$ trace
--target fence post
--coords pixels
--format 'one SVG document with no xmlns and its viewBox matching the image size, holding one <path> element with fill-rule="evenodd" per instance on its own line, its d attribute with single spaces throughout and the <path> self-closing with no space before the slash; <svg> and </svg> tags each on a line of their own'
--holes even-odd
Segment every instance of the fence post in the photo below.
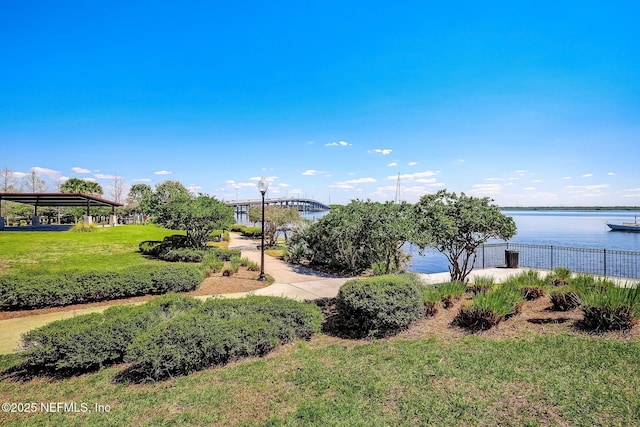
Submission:
<svg viewBox="0 0 640 427">
<path fill-rule="evenodd" d="M 483 243 L 482 248 L 482 267 L 484 270 L 485 266 L 485 246 Z"/>
<path fill-rule="evenodd" d="M 550 248 L 551 263 L 550 261 L 550 270 L 553 270 L 554 266 L 553 259 L 553 251 L 554 247 L 552 245 Z"/>
<path fill-rule="evenodd" d="M 607 274 L 607 253 L 606 249 L 603 250 L 604 258 L 604 275 L 606 278 Z"/>
</svg>

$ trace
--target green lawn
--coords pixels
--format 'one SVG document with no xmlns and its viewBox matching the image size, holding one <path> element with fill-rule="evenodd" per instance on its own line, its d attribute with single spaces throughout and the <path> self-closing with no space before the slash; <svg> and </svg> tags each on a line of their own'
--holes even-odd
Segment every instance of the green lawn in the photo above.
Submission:
<svg viewBox="0 0 640 427">
<path fill-rule="evenodd" d="M 142 263 L 154 262 L 143 258 L 138 251 L 138 243 L 144 240 L 161 240 L 165 236 L 178 233 L 153 225 L 129 225 L 127 226 L 96 228 L 94 232 L 79 233 L 70 231 L 60 232 L 0 232 L 0 273 L 8 273 L 29 270 L 48 272 L 62 271 L 70 269 L 89 270 L 115 270 Z"/>
<path fill-rule="evenodd" d="M 23 382 L 5 379 L 0 382 L 0 395 L 5 402 L 69 402 L 110 405 L 110 413 L 48 413 L 22 414 L 0 413 L 0 425 L 17 425 L 109 426 L 148 425 L 339 426 L 430 425 L 442 426 L 511 425 L 627 426 L 640 424 L 640 345 L 637 341 L 620 341 L 566 334 L 502 340 L 474 337 L 452 340 L 426 339 L 410 340 L 396 339 L 367 342 L 353 342 L 320 336 L 307 343 L 295 344 L 264 358 L 248 360 L 164 382 L 144 385 L 122 385 L 113 380 L 120 367 L 113 367 L 64 381 L 39 379 Z M 2 370 L 18 361 L 18 355 L 0 357 Z"/>
</svg>

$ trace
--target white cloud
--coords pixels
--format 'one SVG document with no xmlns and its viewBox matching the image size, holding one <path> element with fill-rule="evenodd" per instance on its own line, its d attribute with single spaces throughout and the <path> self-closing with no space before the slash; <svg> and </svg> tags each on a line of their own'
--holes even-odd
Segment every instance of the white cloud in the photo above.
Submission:
<svg viewBox="0 0 640 427">
<path fill-rule="evenodd" d="M 597 184 L 593 185 L 589 185 L 579 186 L 572 185 L 564 187 L 569 191 L 570 194 L 580 196 L 589 197 L 600 196 L 605 194 L 603 190 L 609 188 L 609 184 Z"/>
<path fill-rule="evenodd" d="M 533 191 L 537 189 L 534 187 L 525 187 L 524 190 L 531 191 Z"/>
<path fill-rule="evenodd" d="M 48 177 L 54 180 L 58 180 L 61 175 L 62 177 L 62 174 L 58 171 L 52 169 L 39 167 L 33 167 L 32 170 L 33 171 L 37 174 L 41 176 L 43 175 Z"/>
<path fill-rule="evenodd" d="M 307 176 L 312 176 L 323 173 L 321 172 L 323 171 L 313 170 L 315 169 L 311 169 L 307 170 L 306 169 L 303 173 L 302 171 L 302 175 Z"/>
<path fill-rule="evenodd" d="M 626 197 L 636 197 L 640 198 L 640 187 L 636 188 L 628 189 L 622 191 L 629 194 L 624 194 L 621 196 Z"/>
<path fill-rule="evenodd" d="M 149 182 L 153 181 L 149 178 L 135 178 L 137 179 L 132 179 L 133 182 Z"/>
<path fill-rule="evenodd" d="M 266 181 L 270 183 L 278 179 L 278 177 L 276 176 L 271 176 L 261 177 L 255 176 L 255 177 L 248 178 L 253 181 L 261 181 L 264 177 L 265 181 Z"/>
<path fill-rule="evenodd" d="M 340 141 L 338 142 L 333 142 L 325 144 L 325 146 L 349 146 L 353 145 L 345 141 Z"/>
<path fill-rule="evenodd" d="M 73 167 L 71 170 L 76 173 L 79 174 L 87 174 L 91 172 L 90 170 L 84 168 L 78 167 Z"/>
<path fill-rule="evenodd" d="M 89 178 L 82 178 L 82 180 L 89 182 L 96 182 L 98 181 L 94 178 L 93 178 L 87 177 Z"/>
<path fill-rule="evenodd" d="M 394 162 L 389 163 L 388 165 L 389 167 L 393 167 L 398 165 L 398 163 L 394 161 Z"/>
<path fill-rule="evenodd" d="M 489 178 L 485 178 L 484 181 L 504 181 L 504 179 L 503 178 L 491 177 Z"/>
<path fill-rule="evenodd" d="M 224 182 L 226 183 L 228 188 L 239 189 L 245 187 L 254 187 L 257 185 L 256 184 L 252 182 L 238 183 L 234 180 L 228 180 Z"/>
<path fill-rule="evenodd" d="M 411 181 L 422 178 L 426 178 L 434 176 L 439 175 L 440 171 L 422 171 L 424 172 L 419 172 L 411 174 L 403 174 L 399 175 L 401 181 Z M 399 176 L 394 176 L 388 176 L 387 179 L 390 180 L 397 180 Z"/>
<path fill-rule="evenodd" d="M 378 153 L 383 155 L 387 155 L 391 153 L 392 151 L 392 149 L 375 149 L 373 150 L 368 150 L 368 153 Z"/>
<path fill-rule="evenodd" d="M 14 171 L 16 172 L 12 172 L 12 176 L 19 179 L 24 177 L 30 175 L 29 173 L 21 172 Z"/>
<path fill-rule="evenodd" d="M 350 185 L 345 183 L 337 183 L 329 185 L 329 188 L 344 189 L 350 189 L 354 188 L 354 185 Z"/>
<path fill-rule="evenodd" d="M 502 193 L 503 188 L 502 184 L 475 184 L 469 192 L 472 195 L 483 197 L 488 196 L 500 194 Z"/>
<path fill-rule="evenodd" d="M 155 176 L 156 175 L 168 175 L 173 173 L 170 171 L 164 170 L 154 171 Z"/>
<path fill-rule="evenodd" d="M 112 180 L 116 178 L 123 178 L 118 176 L 110 174 L 104 174 L 99 173 L 94 175 L 94 177 L 98 179 L 110 179 Z"/>
<path fill-rule="evenodd" d="M 614 176 L 617 174 L 613 172 L 608 172 L 608 174 L 606 175 L 610 176 Z"/>
<path fill-rule="evenodd" d="M 202 187 L 194 184 L 190 185 L 191 186 L 186 187 L 189 192 L 194 195 L 202 189 Z"/>
<path fill-rule="evenodd" d="M 566 176 L 562 178 L 565 180 L 570 180 L 573 178 L 570 176 Z"/>
<path fill-rule="evenodd" d="M 62 183 L 63 183 L 69 180 L 71 178 L 66 176 L 62 176 L 59 178 L 59 182 Z"/>
<path fill-rule="evenodd" d="M 410 166 L 414 166 L 418 164 L 418 162 L 412 161 L 413 162 L 409 162 L 408 165 Z"/>
<path fill-rule="evenodd" d="M 378 181 L 374 178 L 368 177 L 366 178 L 359 178 L 346 181 L 345 182 L 345 183 L 352 184 L 356 184 L 371 183 L 376 182 Z"/>
<path fill-rule="evenodd" d="M 585 178 L 591 177 L 594 175 L 590 173 L 585 173 L 587 174 L 584 174 L 580 177 Z"/>
<path fill-rule="evenodd" d="M 291 186 L 290 185 L 285 183 L 279 183 L 278 186 L 283 188 L 287 188 Z"/>
</svg>

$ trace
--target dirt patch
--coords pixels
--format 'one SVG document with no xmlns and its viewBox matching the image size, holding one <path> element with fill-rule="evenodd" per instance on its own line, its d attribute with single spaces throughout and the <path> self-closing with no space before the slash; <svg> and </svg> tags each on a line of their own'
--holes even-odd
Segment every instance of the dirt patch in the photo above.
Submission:
<svg viewBox="0 0 640 427">
<path fill-rule="evenodd" d="M 254 271 L 249 271 L 245 268 L 241 267 L 239 271 L 233 275 L 228 277 L 222 276 L 222 273 L 215 273 L 203 281 L 196 290 L 186 293 L 186 295 L 195 296 L 205 296 L 244 292 L 248 292 L 263 288 L 269 285 L 273 281 L 266 281 L 262 282 L 257 280 L 259 273 Z M 82 304 L 76 304 L 62 307 L 58 307 L 30 310 L 8 311 L 0 311 L 0 320 L 25 317 L 59 312 L 72 311 L 79 309 L 146 302 L 156 295 L 145 295 L 136 297 Z"/>
</svg>

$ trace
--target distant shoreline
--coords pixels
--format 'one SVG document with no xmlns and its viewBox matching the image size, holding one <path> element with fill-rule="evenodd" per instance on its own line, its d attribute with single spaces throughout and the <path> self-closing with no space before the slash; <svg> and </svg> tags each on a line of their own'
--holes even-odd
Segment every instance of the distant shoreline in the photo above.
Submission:
<svg viewBox="0 0 640 427">
<path fill-rule="evenodd" d="M 543 207 L 539 206 L 527 207 L 502 207 L 501 205 L 500 210 L 527 211 L 576 211 L 574 210 L 583 211 L 640 211 L 640 207 L 634 206 L 594 206 L 590 207 L 580 206 L 549 206 Z"/>
</svg>

